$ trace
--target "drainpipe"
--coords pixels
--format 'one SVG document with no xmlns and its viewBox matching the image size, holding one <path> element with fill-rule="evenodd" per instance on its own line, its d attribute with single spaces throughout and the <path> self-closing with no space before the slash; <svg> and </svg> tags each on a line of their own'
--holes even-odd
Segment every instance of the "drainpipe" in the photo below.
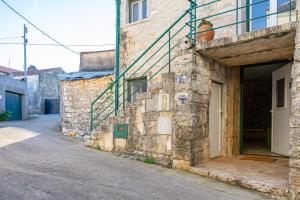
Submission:
<svg viewBox="0 0 300 200">
<path fill-rule="evenodd" d="M 189 13 L 190 11 L 190 17 L 189 21 L 190 27 L 189 37 L 192 38 L 193 33 L 193 29 L 192 22 L 193 18 L 192 14 L 193 10 L 192 11 L 193 7 L 193 2 L 190 0 L 190 8 Z"/>
<path fill-rule="evenodd" d="M 119 77 L 119 53 L 120 33 L 120 0 L 116 0 L 116 38 L 115 55 L 115 69 L 114 71 L 115 75 L 115 79 L 116 81 Z M 115 115 L 116 117 L 118 113 L 119 101 L 119 82 L 118 80 L 115 84 Z"/>
</svg>

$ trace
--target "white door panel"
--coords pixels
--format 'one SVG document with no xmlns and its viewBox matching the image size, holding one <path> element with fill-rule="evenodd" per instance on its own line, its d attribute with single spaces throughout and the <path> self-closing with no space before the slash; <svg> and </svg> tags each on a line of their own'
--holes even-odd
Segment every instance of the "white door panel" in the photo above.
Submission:
<svg viewBox="0 0 300 200">
<path fill-rule="evenodd" d="M 283 155 L 288 156 L 289 154 L 289 139 L 290 127 L 289 125 L 291 109 L 290 87 L 291 77 L 291 64 L 289 64 L 273 72 L 272 77 L 273 75 L 272 86 L 272 144 L 271 148 L 272 152 Z"/>
<path fill-rule="evenodd" d="M 210 156 L 211 158 L 216 157 L 221 155 L 221 140 L 222 122 L 221 124 L 222 118 L 222 85 L 213 82 L 212 85 L 212 90 L 210 103 L 209 108 L 209 130 L 210 150 Z"/>
</svg>

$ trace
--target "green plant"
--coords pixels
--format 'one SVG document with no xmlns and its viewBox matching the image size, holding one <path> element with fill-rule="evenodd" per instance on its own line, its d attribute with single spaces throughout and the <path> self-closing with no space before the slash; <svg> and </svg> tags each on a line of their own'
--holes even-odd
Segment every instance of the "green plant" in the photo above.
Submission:
<svg viewBox="0 0 300 200">
<path fill-rule="evenodd" d="M 144 160 L 145 163 L 150 164 L 155 164 L 155 159 L 152 157 L 145 157 Z"/>
<path fill-rule="evenodd" d="M 10 113 L 6 111 L 2 111 L 4 112 L 0 112 L 0 121 L 7 121 L 10 116 Z"/>
<path fill-rule="evenodd" d="M 202 25 L 207 24 L 212 26 L 213 25 L 212 22 L 209 21 L 205 19 L 202 19 L 199 25 L 197 26 L 200 27 Z"/>
<path fill-rule="evenodd" d="M 94 147 L 96 150 L 101 150 L 101 147 L 98 145 Z"/>
</svg>

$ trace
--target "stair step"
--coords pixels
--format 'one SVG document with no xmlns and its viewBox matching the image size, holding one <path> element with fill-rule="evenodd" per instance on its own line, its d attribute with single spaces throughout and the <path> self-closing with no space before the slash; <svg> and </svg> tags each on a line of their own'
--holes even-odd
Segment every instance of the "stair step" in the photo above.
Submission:
<svg viewBox="0 0 300 200">
<path fill-rule="evenodd" d="M 102 131 L 106 132 L 111 130 L 112 126 L 112 124 L 107 125 L 109 124 L 103 124 L 105 125 L 101 125 L 101 131 Z"/>
</svg>

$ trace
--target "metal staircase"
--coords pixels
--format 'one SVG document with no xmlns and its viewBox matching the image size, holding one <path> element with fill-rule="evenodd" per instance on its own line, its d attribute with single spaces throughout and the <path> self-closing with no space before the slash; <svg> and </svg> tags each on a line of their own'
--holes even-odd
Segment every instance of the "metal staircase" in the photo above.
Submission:
<svg viewBox="0 0 300 200">
<path fill-rule="evenodd" d="M 194 39 L 196 28 L 196 17 L 194 14 L 197 6 L 195 1 L 190 0 L 191 7 L 187 10 L 177 19 L 144 51 L 122 72 L 120 74 L 118 78 L 114 81 L 92 102 L 90 112 L 90 130 L 92 131 L 104 124 L 107 119 L 115 114 L 120 109 L 125 110 L 125 104 L 129 101 L 130 97 L 139 91 L 131 91 L 130 95 L 128 92 L 129 88 L 127 86 L 126 81 L 131 79 L 138 80 L 147 77 L 147 82 L 151 81 L 154 78 L 161 72 L 166 70 L 170 72 L 172 67 L 172 62 L 176 56 L 177 40 L 187 36 Z M 114 93 L 119 90 L 118 100 L 117 102 Z M 195 22 L 188 22 L 192 20 Z M 118 87 L 116 91 L 116 86 Z"/>
<path fill-rule="evenodd" d="M 238 0 L 236 3 L 236 8 L 230 9 L 203 17 L 205 13 L 206 6 L 219 2 L 222 3 L 222 0 L 216 0 L 199 5 L 197 4 L 197 0 L 188 0 L 190 3 L 190 8 L 188 9 L 180 16 L 146 49 L 123 71 L 115 79 L 91 104 L 90 113 L 90 130 L 91 132 L 105 123 L 108 118 L 118 114 L 119 109 L 125 110 L 126 102 L 128 102 L 131 96 L 139 91 L 131 91 L 130 95 L 128 92 L 129 88 L 127 86 L 126 81 L 132 79 L 138 80 L 146 77 L 148 83 L 152 80 L 161 72 L 172 72 L 172 65 L 175 58 L 178 47 L 177 43 L 180 38 L 187 37 L 191 39 L 195 44 L 196 40 L 196 35 L 200 32 L 197 32 L 197 24 L 203 19 L 209 19 L 230 13 L 236 16 L 236 20 L 232 23 L 226 24 L 221 23 L 221 25 L 213 28 L 215 30 L 231 26 L 235 26 L 238 31 L 238 24 L 244 23 L 249 24 L 249 21 L 263 18 L 283 12 L 291 12 L 291 9 L 274 13 L 268 13 L 268 14 L 250 19 L 250 18 L 239 20 L 239 11 L 245 9 L 249 12 L 251 6 L 270 1 L 268 0 L 264 0 L 250 4 L 248 0 L 246 0 L 246 5 L 238 7 Z M 246 13 L 247 17 L 249 13 Z"/>
</svg>

